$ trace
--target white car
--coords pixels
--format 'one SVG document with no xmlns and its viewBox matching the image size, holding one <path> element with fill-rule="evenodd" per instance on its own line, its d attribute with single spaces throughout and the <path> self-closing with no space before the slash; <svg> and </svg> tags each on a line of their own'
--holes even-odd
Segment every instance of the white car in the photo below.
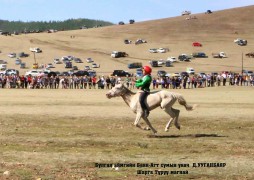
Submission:
<svg viewBox="0 0 254 180">
<path fill-rule="evenodd" d="M 167 60 L 173 63 L 173 62 L 177 62 L 177 61 L 176 57 L 168 57 Z"/>
<path fill-rule="evenodd" d="M 165 64 L 165 61 L 161 59 L 162 60 L 158 60 L 158 65 L 162 65 Z"/>
<path fill-rule="evenodd" d="M 169 50 L 168 49 L 164 48 L 159 48 L 158 47 L 157 52 L 161 53 L 165 53 Z"/>
<path fill-rule="evenodd" d="M 84 70 L 91 70 L 90 66 L 86 66 L 85 65 Z"/>
<path fill-rule="evenodd" d="M 190 68 L 187 68 L 186 72 L 189 74 L 195 74 L 195 70 L 193 68 L 189 67 Z"/>
<path fill-rule="evenodd" d="M 16 53 L 10 53 L 9 52 L 8 57 L 13 58 L 17 57 L 16 56 Z"/>
<path fill-rule="evenodd" d="M 17 70 L 13 69 L 7 69 L 5 70 L 0 72 L 0 75 L 18 75 L 19 73 Z"/>
<path fill-rule="evenodd" d="M 56 64 L 60 64 L 63 63 L 59 60 L 61 59 L 55 58 L 53 62 Z"/>
<path fill-rule="evenodd" d="M 43 52 L 42 51 L 40 48 L 36 47 L 28 49 L 32 52 L 39 53 Z"/>
<path fill-rule="evenodd" d="M 90 63 L 94 62 L 92 58 L 88 58 L 85 60 L 89 63 Z"/>
<path fill-rule="evenodd" d="M 182 16 L 186 15 L 190 15 L 191 13 L 191 11 L 188 11 L 186 10 L 182 12 Z"/>
<path fill-rule="evenodd" d="M 40 76 L 45 74 L 40 70 L 30 70 L 32 71 L 27 71 L 25 74 L 25 76 Z"/>
<path fill-rule="evenodd" d="M 152 53 L 157 53 L 157 51 L 158 53 L 157 48 L 153 48 L 149 49 L 149 52 Z"/>
<path fill-rule="evenodd" d="M 54 68 L 53 64 L 52 63 L 48 63 L 46 68 Z"/>
<path fill-rule="evenodd" d="M 92 68 L 99 68 L 101 66 L 99 64 L 93 63 L 92 64 Z"/>
</svg>

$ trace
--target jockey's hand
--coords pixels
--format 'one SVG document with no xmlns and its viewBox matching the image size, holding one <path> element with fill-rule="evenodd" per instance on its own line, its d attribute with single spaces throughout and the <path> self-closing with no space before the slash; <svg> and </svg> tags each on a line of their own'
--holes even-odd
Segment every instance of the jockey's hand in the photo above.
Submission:
<svg viewBox="0 0 254 180">
<path fill-rule="evenodd" d="M 142 82 L 142 79 L 139 79 L 135 81 L 138 83 Z"/>
</svg>

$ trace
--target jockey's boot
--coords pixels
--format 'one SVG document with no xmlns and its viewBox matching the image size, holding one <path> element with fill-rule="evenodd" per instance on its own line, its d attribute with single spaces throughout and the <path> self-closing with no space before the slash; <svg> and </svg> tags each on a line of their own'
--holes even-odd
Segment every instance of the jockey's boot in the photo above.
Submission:
<svg viewBox="0 0 254 180">
<path fill-rule="evenodd" d="M 144 112 L 144 117 L 148 117 L 150 112 L 148 111 L 150 110 L 145 109 Z"/>
</svg>

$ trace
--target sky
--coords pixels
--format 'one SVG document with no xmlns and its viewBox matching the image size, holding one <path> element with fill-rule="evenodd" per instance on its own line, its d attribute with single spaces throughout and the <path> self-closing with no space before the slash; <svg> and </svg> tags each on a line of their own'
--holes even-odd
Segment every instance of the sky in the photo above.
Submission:
<svg viewBox="0 0 254 180">
<path fill-rule="evenodd" d="M 190 10 L 193 14 L 198 13 L 202 13 L 209 9 L 210 10 L 215 11 L 245 6 L 254 5 L 254 0 L 0 0 L 0 20 L 31 22 L 32 21 L 63 21 L 69 19 L 85 18 L 88 19 L 108 21 L 116 24 L 121 21 L 128 23 L 130 19 L 134 19 L 137 22 L 160 19 L 179 16 L 183 10 Z"/>
</svg>

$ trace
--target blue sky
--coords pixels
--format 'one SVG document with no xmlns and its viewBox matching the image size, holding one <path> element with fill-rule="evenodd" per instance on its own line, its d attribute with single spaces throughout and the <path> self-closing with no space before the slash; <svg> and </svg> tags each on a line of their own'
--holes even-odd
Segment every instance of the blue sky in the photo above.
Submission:
<svg viewBox="0 0 254 180">
<path fill-rule="evenodd" d="M 48 21 L 52 20 L 61 21 L 73 18 L 85 18 L 89 19 L 111 21 L 109 22 L 117 23 L 120 21 L 129 22 L 130 19 L 133 19 L 137 22 L 172 17 L 179 16 L 183 10 L 189 10 L 193 13 L 202 13 L 209 9 L 213 11 L 245 6 L 254 5 L 254 0 L 0 0 L 0 19 L 3 20 L 16 21 L 20 20 L 25 22 L 30 21 Z"/>
</svg>

